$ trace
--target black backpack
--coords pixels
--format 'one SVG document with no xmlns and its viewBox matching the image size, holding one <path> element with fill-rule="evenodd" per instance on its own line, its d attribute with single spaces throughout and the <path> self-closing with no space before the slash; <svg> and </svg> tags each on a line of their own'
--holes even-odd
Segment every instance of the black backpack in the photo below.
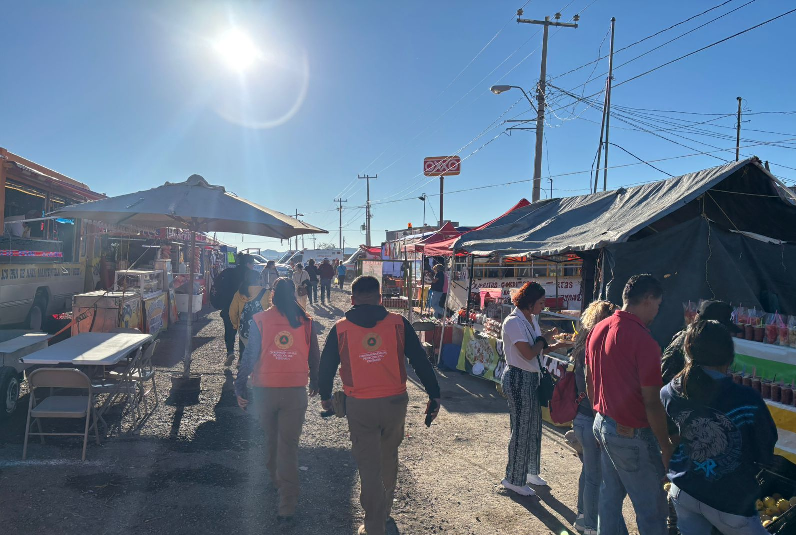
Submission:
<svg viewBox="0 0 796 535">
<path fill-rule="evenodd" d="M 239 333 L 241 338 L 248 339 L 250 326 L 250 323 L 254 315 L 263 311 L 261 300 L 267 289 L 263 288 L 256 297 L 245 304 L 242 312 L 239 327 Z"/>
</svg>

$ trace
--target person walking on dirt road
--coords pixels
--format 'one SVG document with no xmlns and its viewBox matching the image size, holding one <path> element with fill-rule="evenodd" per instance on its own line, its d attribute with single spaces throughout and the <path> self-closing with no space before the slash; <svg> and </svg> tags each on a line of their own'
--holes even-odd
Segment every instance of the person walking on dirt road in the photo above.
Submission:
<svg viewBox="0 0 796 535">
<path fill-rule="evenodd" d="M 318 267 L 318 271 L 320 280 L 321 303 L 325 304 L 325 295 L 329 302 L 331 306 L 331 288 L 332 280 L 335 275 L 335 271 L 326 257 Z"/>
<path fill-rule="evenodd" d="M 210 298 L 212 305 L 219 310 L 224 326 L 224 337 L 227 355 L 225 365 L 229 366 L 234 360 L 234 348 L 237 331 L 229 317 L 229 310 L 234 297 L 244 279 L 245 273 L 254 267 L 254 259 L 249 255 L 241 253 L 237 255 L 237 262 L 235 267 L 225 269 L 215 278 Z"/>
<path fill-rule="evenodd" d="M 275 282 L 272 307 L 254 315 L 250 323 L 249 336 L 239 371 L 234 383 L 238 405 L 245 410 L 251 406 L 265 433 L 266 467 L 279 495 L 277 521 L 281 524 L 292 524 L 299 494 L 298 446 L 308 404 L 307 386 L 309 382 L 309 396 L 317 395 L 319 349 L 315 324 L 296 300 L 294 283 L 286 278 L 280 278 Z M 247 398 L 247 381 L 251 374 L 253 388 L 251 402 Z"/>
<path fill-rule="evenodd" d="M 360 276 L 352 284 L 352 307 L 330 331 L 323 350 L 319 374 L 319 386 L 323 408 L 330 411 L 334 377 L 339 366 L 346 400 L 346 411 L 352 443 L 352 452 L 358 467 L 361 483 L 360 502 L 365 512 L 364 525 L 359 527 L 358 535 L 384 535 L 392 507 L 398 471 L 398 448 L 403 440 L 408 401 L 405 357 L 409 360 L 429 396 L 427 425 L 438 415 L 440 390 L 435 373 L 411 324 L 400 315 L 388 312 L 381 304 L 381 294 L 378 280 L 370 276 Z"/>
</svg>

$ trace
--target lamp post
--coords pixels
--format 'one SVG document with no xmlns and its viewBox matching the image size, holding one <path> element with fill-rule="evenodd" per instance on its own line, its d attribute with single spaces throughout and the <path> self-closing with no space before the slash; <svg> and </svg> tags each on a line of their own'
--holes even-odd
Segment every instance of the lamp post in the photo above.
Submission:
<svg viewBox="0 0 796 535">
<path fill-rule="evenodd" d="M 539 133 L 541 128 L 543 128 L 543 118 L 541 124 L 537 117 L 537 140 L 534 163 L 534 171 L 532 195 L 532 201 L 535 202 L 540 199 L 541 183 L 541 169 L 542 155 L 541 144 L 538 142 L 540 138 Z M 490 88 L 491 93 L 500 94 L 511 89 L 519 89 L 528 101 L 533 109 L 539 114 L 537 109 L 533 102 L 525 90 L 521 86 L 505 85 L 495 85 Z"/>
<path fill-rule="evenodd" d="M 422 195 L 417 198 L 422 201 L 423 201 L 423 226 L 425 229 L 426 223 L 426 202 L 427 196 L 424 192 Z"/>
</svg>

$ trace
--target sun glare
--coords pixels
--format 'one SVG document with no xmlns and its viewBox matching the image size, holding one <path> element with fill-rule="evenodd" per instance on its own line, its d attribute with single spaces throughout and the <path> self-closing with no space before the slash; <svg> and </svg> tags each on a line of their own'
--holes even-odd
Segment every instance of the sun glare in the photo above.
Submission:
<svg viewBox="0 0 796 535">
<path fill-rule="evenodd" d="M 249 68 L 260 56 L 260 52 L 250 37 L 243 31 L 236 29 L 232 29 L 221 36 L 215 43 L 215 49 L 224 63 L 230 68 L 236 71 L 241 72 Z"/>
</svg>

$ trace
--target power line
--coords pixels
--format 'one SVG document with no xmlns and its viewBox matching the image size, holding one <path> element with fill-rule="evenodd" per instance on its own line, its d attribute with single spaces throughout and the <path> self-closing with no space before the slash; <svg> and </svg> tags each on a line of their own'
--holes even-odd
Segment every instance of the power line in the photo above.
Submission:
<svg viewBox="0 0 796 535">
<path fill-rule="evenodd" d="M 719 4 L 668 27 L 617 50 L 613 53 L 617 54 L 641 43 L 664 33 L 681 25 L 721 7 L 733 1 L 734 0 L 727 0 Z M 551 80 L 562 77 L 577 71 L 597 62 L 609 56 L 599 56 L 597 59 L 587 63 L 551 78 Z"/>
<path fill-rule="evenodd" d="M 749 32 L 795 12 L 796 12 L 796 8 L 793 9 L 736 33 L 693 51 L 674 59 L 657 66 L 633 77 L 619 83 L 614 87 L 618 87 L 624 84 L 642 77 L 681 60 L 717 45 Z"/>
</svg>

